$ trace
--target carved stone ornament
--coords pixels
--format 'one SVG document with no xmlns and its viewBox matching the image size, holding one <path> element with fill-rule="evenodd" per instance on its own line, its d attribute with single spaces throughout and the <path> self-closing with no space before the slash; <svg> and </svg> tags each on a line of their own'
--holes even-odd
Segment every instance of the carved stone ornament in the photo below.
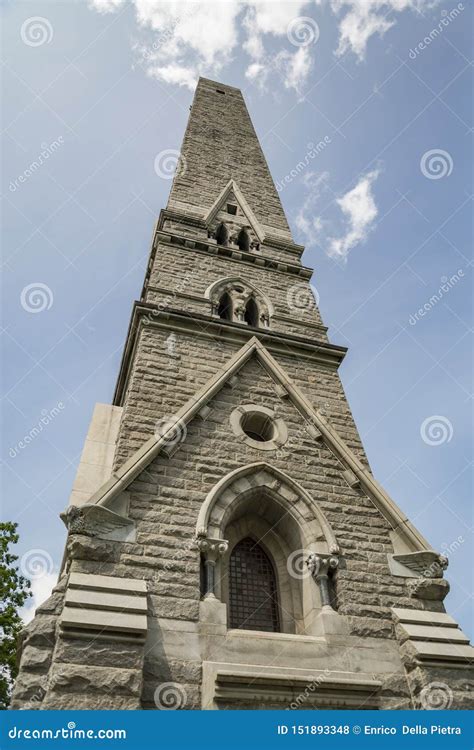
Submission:
<svg viewBox="0 0 474 750">
<path fill-rule="evenodd" d="M 135 534 L 135 525 L 132 520 L 121 515 L 102 506 L 85 504 L 81 506 L 72 505 L 60 516 L 67 527 L 70 534 L 82 534 L 88 536 L 119 541 L 133 541 Z"/>
<path fill-rule="evenodd" d="M 231 301 L 232 321 L 243 323 L 247 304 L 252 297 L 258 309 L 259 323 L 261 327 L 268 327 L 270 323 L 270 311 L 267 302 L 262 294 L 253 287 L 240 280 L 233 280 L 225 283 L 219 284 L 213 289 L 210 297 L 212 313 L 218 316 L 219 302 L 223 295 L 227 293 Z"/>
<path fill-rule="evenodd" d="M 218 559 L 225 554 L 228 548 L 228 541 L 221 539 L 213 539 L 206 536 L 204 530 L 199 530 L 196 540 L 196 545 L 203 556 L 206 575 L 205 578 L 205 589 L 204 598 L 216 598 L 216 581 L 215 570 Z"/>
<path fill-rule="evenodd" d="M 333 609 L 331 603 L 329 592 L 329 587 L 328 576 L 330 572 L 336 570 L 339 564 L 339 558 L 333 555 L 311 553 L 306 562 L 309 570 L 313 578 L 319 586 L 321 602 L 323 609 Z"/>
<path fill-rule="evenodd" d="M 407 568 L 418 576 L 425 578 L 442 578 L 444 570 L 448 567 L 449 562 L 447 557 L 432 550 L 427 550 L 410 553 L 400 554 L 395 554 L 392 556 L 394 560 Z"/>
</svg>

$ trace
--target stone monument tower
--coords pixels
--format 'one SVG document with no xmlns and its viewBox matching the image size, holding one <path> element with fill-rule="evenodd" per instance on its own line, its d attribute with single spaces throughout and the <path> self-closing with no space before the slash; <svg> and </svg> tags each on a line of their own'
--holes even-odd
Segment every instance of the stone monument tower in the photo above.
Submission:
<svg viewBox="0 0 474 750">
<path fill-rule="evenodd" d="M 444 610 L 446 560 L 428 544 L 373 477 L 337 372 L 347 350 L 330 343 L 310 288 L 311 270 L 301 263 L 303 248 L 294 241 L 240 90 L 201 78 L 197 87 L 168 204 L 157 221 L 141 298 L 134 306 L 112 406 L 96 405 L 64 522 L 69 532 L 60 582 L 25 631 L 13 704 L 15 708 L 217 709 L 260 708 L 458 708 L 467 706 L 469 668 L 474 651 L 454 620 Z"/>
</svg>

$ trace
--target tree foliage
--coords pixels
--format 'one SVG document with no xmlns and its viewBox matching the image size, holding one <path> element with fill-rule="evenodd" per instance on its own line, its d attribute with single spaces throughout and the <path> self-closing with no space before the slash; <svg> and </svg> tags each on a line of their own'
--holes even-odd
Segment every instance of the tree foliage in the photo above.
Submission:
<svg viewBox="0 0 474 750">
<path fill-rule="evenodd" d="M 0 619 L 0 709 L 6 709 L 9 705 L 13 681 L 17 674 L 16 654 L 18 638 L 23 625 L 19 611 L 31 593 L 29 580 L 21 574 L 15 563 L 19 558 L 10 551 L 10 546 L 18 543 L 17 523 L 3 522 L 0 525 L 0 596 L 1 600 Z"/>
</svg>

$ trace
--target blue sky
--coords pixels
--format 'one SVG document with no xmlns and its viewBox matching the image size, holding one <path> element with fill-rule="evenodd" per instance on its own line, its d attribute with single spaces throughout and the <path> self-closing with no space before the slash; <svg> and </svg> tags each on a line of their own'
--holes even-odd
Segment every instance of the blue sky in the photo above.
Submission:
<svg viewBox="0 0 474 750">
<path fill-rule="evenodd" d="M 306 245 L 304 264 L 315 267 L 313 281 L 332 342 L 350 347 L 340 373 L 375 475 L 429 541 L 450 558 L 448 609 L 470 633 L 472 491 L 471 370 L 472 112 L 472 9 L 468 3 L 365 0 L 276 3 L 137 3 L 103 0 L 89 3 L 37 2 L 4 3 L 3 86 L 3 245 L 4 251 L 3 416 L 3 516 L 20 523 L 19 553 L 48 574 L 33 579 L 38 600 L 45 595 L 59 566 L 66 534 L 59 515 L 67 503 L 94 403 L 111 401 L 133 300 L 139 297 L 155 218 L 166 202 L 171 182 L 155 172 L 155 159 L 163 150 L 180 148 L 197 75 L 201 74 L 242 88 L 296 240 Z M 42 432 L 25 444 L 24 439 L 44 419 Z"/>
</svg>

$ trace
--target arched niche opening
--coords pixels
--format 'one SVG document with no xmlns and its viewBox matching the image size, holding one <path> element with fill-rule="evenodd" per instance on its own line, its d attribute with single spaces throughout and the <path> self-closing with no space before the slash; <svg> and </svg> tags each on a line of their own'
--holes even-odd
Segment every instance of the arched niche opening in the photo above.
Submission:
<svg viewBox="0 0 474 750">
<path fill-rule="evenodd" d="M 338 554 L 339 549 L 332 530 L 320 508 L 302 487 L 283 472 L 266 463 L 256 463 L 236 470 L 221 479 L 209 494 L 201 507 L 197 522 L 197 536 L 211 540 L 212 545 L 224 539 L 222 555 L 215 562 L 215 597 L 227 606 L 227 628 L 229 628 L 229 560 L 235 545 L 247 537 L 257 541 L 274 566 L 276 582 L 280 633 L 307 634 L 319 634 L 318 618 L 323 606 L 320 588 L 308 569 L 307 561 L 310 554 L 323 555 Z"/>
<path fill-rule="evenodd" d="M 230 553 L 228 565 L 228 620 L 229 628 L 233 629 L 254 630 L 272 632 L 280 632 L 280 612 L 277 579 L 272 559 L 258 540 L 251 536 L 246 536 L 236 543 Z"/>
<path fill-rule="evenodd" d="M 248 300 L 245 307 L 244 316 L 244 320 L 249 326 L 254 327 L 259 327 L 259 310 L 258 306 L 255 301 L 252 295 Z"/>
<path fill-rule="evenodd" d="M 250 236 L 248 230 L 243 226 L 237 237 L 236 242 L 240 250 L 244 252 L 249 252 L 251 244 Z"/>
<path fill-rule="evenodd" d="M 230 295 L 226 290 L 221 296 L 219 300 L 218 309 L 218 315 L 221 319 L 231 321 L 233 316 L 232 307 L 232 300 Z"/>
<path fill-rule="evenodd" d="M 225 246 L 228 244 L 229 238 L 229 232 L 227 227 L 224 222 L 221 222 L 217 228 L 215 237 L 218 244 Z"/>
</svg>

